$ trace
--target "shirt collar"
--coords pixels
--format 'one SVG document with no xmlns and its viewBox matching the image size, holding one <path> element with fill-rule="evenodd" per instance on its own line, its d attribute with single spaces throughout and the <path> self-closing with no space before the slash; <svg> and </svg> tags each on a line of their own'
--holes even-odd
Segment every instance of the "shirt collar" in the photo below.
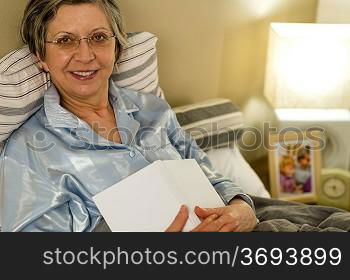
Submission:
<svg viewBox="0 0 350 280">
<path fill-rule="evenodd" d="M 117 107 L 118 111 L 122 111 L 129 114 L 132 113 L 139 111 L 139 107 L 129 98 L 126 91 L 119 88 L 118 88 L 112 80 L 110 80 L 109 83 L 109 97 L 112 104 L 117 104 Z"/>
<path fill-rule="evenodd" d="M 75 115 L 68 111 L 60 105 L 60 97 L 55 86 L 52 83 L 51 85 L 44 95 L 44 108 L 46 116 L 48 120 L 49 125 L 53 127 L 72 128 L 77 128 L 79 125 L 79 119 Z"/>
<path fill-rule="evenodd" d="M 44 107 L 48 122 L 50 126 L 58 128 L 78 128 L 81 122 L 78 117 L 64 108 L 60 104 L 60 97 L 58 92 L 55 86 L 52 83 L 50 87 L 46 92 L 44 96 Z M 127 92 L 118 88 L 111 79 L 109 82 L 109 97 L 112 105 L 117 116 L 118 115 L 129 114 L 139 111 L 139 107 L 127 96 Z"/>
</svg>

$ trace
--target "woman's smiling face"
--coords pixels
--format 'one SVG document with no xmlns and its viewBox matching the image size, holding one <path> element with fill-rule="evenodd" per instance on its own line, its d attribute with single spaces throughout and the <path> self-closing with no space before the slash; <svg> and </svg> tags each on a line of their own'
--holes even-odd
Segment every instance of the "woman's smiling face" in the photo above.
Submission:
<svg viewBox="0 0 350 280">
<path fill-rule="evenodd" d="M 116 41 L 113 37 L 102 47 L 91 47 L 86 39 L 80 40 L 80 45 L 76 48 L 63 48 L 53 43 L 46 43 L 46 56 L 41 60 L 44 70 L 49 72 L 52 80 L 61 95 L 81 99 L 87 98 L 108 92 L 108 81 L 113 71 L 115 60 L 115 51 Z M 59 8 L 55 17 L 49 24 L 46 39 L 48 41 L 69 41 L 69 38 L 86 38 L 92 36 L 113 35 L 112 29 L 102 8 L 95 4 L 80 4 L 78 5 L 64 5 Z"/>
</svg>

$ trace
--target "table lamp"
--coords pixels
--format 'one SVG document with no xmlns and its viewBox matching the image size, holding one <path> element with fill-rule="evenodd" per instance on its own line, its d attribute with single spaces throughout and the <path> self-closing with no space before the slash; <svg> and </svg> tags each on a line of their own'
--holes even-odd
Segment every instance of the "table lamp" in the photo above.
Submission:
<svg viewBox="0 0 350 280">
<path fill-rule="evenodd" d="M 323 166 L 350 169 L 350 147 L 349 143 L 350 133 L 350 24 L 286 23 L 271 23 L 265 79 L 264 95 L 273 107 L 280 122 L 281 128 L 291 126 L 305 129 L 312 126 L 319 126 L 324 128 L 327 139 L 327 145 L 323 153 Z"/>
</svg>

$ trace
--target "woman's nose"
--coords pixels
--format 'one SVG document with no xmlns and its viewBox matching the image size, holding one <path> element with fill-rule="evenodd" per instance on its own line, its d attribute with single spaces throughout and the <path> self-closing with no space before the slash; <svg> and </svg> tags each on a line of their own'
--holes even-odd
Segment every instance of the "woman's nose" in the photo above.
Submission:
<svg viewBox="0 0 350 280">
<path fill-rule="evenodd" d="M 79 62 L 86 63 L 90 62 L 96 58 L 95 54 L 93 50 L 90 46 L 87 39 L 81 39 L 78 47 L 75 53 L 75 59 L 79 61 Z"/>
</svg>

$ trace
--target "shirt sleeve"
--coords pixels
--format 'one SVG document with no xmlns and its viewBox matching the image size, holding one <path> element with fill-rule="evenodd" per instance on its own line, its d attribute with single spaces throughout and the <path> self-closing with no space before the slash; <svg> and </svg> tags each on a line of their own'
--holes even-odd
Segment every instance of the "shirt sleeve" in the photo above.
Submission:
<svg viewBox="0 0 350 280">
<path fill-rule="evenodd" d="M 63 179 L 61 186 L 55 186 L 51 184 L 49 180 L 42 175 L 16 160 L 2 155 L 0 167 L 0 189 L 2 192 L 2 230 L 9 232 L 25 231 L 36 232 L 61 232 L 84 231 L 88 230 L 91 224 L 88 211 L 80 197 L 65 188 Z"/>
<path fill-rule="evenodd" d="M 187 133 L 183 130 L 177 120 L 175 112 L 169 109 L 169 119 L 167 129 L 168 136 L 172 144 L 177 150 L 180 154 L 183 159 L 195 159 L 214 187 L 223 200 L 226 205 L 234 198 L 241 198 L 251 206 L 255 212 L 254 204 L 251 198 L 243 192 L 243 190 L 236 184 L 227 178 L 218 173 L 212 165 L 206 153 L 201 150 L 194 139 Z"/>
</svg>

